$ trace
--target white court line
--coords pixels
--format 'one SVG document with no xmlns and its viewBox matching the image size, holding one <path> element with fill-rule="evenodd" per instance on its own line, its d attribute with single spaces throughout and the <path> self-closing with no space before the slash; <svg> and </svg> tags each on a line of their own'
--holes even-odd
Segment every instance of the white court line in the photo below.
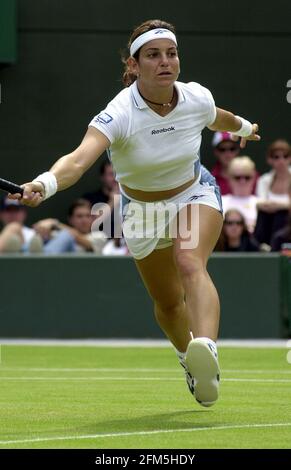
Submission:
<svg viewBox="0 0 291 470">
<path fill-rule="evenodd" d="M 42 372 L 40 371 L 47 372 L 51 371 L 54 372 L 83 372 L 81 371 L 88 372 L 132 372 L 134 373 L 139 372 L 143 373 L 144 372 L 163 372 L 167 373 L 172 372 L 176 372 L 180 369 L 178 367 L 168 368 L 48 368 L 42 367 L 38 368 L 30 367 L 10 367 L 0 366 L 0 370 L 7 371 L 31 371 Z"/>
<path fill-rule="evenodd" d="M 227 425 L 207 427 L 208 426 L 195 428 L 159 430 L 115 433 L 86 435 L 68 436 L 47 437 L 35 438 L 19 440 L 14 440 L 0 441 L 0 445 L 19 444 L 23 443 L 44 442 L 52 441 L 69 440 L 91 439 L 106 438 L 122 437 L 131 436 L 142 436 L 159 434 L 176 433 L 182 433 L 202 431 L 208 431 L 242 429 L 264 428 L 283 427 L 291 427 L 291 423 L 267 423 L 263 424 L 234 425 Z"/>
<path fill-rule="evenodd" d="M 222 369 L 222 372 L 229 373 L 246 373 L 263 374 L 267 373 L 266 374 L 270 373 L 275 374 L 275 373 L 282 374 L 291 374 L 291 368 L 290 366 L 289 370 L 283 369 L 269 369 L 261 370 L 253 369 L 255 370 L 249 369 Z"/>
<path fill-rule="evenodd" d="M 291 379 L 264 379 L 246 378 L 225 378 L 220 380 L 223 382 L 246 382 L 265 383 L 290 383 L 291 381 Z"/>
<path fill-rule="evenodd" d="M 114 377 L 74 377 L 8 377 L 10 376 L 4 377 L 0 377 L 0 381 L 60 381 L 118 381 L 184 381 L 183 377 L 170 378 L 166 377 L 163 378 L 159 377 Z"/>
<path fill-rule="evenodd" d="M 168 368 L 64 368 L 30 367 L 7 367 L 4 365 L 0 365 L 0 371 L 13 371 L 18 372 L 16 371 L 55 372 L 120 372 L 131 372 L 135 373 L 138 372 L 142 373 L 147 372 L 155 372 L 176 373 L 179 369 L 178 367 Z M 223 369 L 222 372 L 225 373 L 238 373 L 261 374 L 291 374 L 291 366 L 289 370 L 283 369 L 269 369 L 263 370 L 253 369 Z"/>
<path fill-rule="evenodd" d="M 61 381 L 111 381 L 152 381 L 182 381 L 185 379 L 183 377 L 179 378 L 167 377 L 113 377 L 109 376 L 105 377 L 22 377 L 0 376 L 0 382 L 3 381 Z M 291 383 L 291 379 L 266 379 L 244 378 L 223 378 L 220 382 L 243 382 L 266 383 Z"/>
<path fill-rule="evenodd" d="M 162 339 L 125 339 L 116 339 L 112 338 L 104 339 L 54 339 L 30 338 L 32 339 L 22 338 L 16 339 L 0 338 L 0 345 L 27 346 L 50 346 L 81 347 L 104 347 L 117 348 L 130 347 L 137 348 L 135 347 L 150 348 L 154 347 L 161 348 L 172 348 L 171 344 L 168 340 Z"/>
<path fill-rule="evenodd" d="M 173 348 L 170 342 L 165 339 L 116 339 L 112 338 L 104 339 L 53 339 L 31 338 L 32 339 L 22 338 L 17 339 L 11 338 L 0 338 L 0 345 L 12 345 L 51 346 L 64 346 L 73 347 L 77 346 L 86 347 L 146 347 Z M 219 339 L 217 343 L 219 347 L 265 348 L 288 348 L 287 339 L 244 339 L 240 340 L 232 339 Z"/>
</svg>

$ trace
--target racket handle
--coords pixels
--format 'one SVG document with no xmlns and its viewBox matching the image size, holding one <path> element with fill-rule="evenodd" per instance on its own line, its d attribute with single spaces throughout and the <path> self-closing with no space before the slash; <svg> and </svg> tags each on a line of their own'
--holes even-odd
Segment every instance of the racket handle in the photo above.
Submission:
<svg viewBox="0 0 291 470">
<path fill-rule="evenodd" d="M 9 181 L 0 178 L 0 189 L 10 193 L 12 194 L 19 193 L 22 195 L 23 195 L 24 189 L 18 185 Z"/>
</svg>

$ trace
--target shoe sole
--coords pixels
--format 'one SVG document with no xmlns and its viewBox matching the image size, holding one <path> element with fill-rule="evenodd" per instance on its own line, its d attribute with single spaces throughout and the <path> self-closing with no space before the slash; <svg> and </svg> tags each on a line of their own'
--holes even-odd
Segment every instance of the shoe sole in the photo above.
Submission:
<svg viewBox="0 0 291 470">
<path fill-rule="evenodd" d="M 218 363 L 206 344 L 194 339 L 189 343 L 186 354 L 185 362 L 190 373 L 195 380 L 195 399 L 203 406 L 212 406 L 216 401 L 218 397 L 218 388 L 217 377 L 220 373 Z"/>
</svg>

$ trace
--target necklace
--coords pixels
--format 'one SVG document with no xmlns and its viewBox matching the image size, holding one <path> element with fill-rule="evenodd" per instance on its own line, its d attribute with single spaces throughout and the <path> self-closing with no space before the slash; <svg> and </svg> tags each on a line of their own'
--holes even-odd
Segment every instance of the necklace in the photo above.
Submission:
<svg viewBox="0 0 291 470">
<path fill-rule="evenodd" d="M 166 103 L 157 103 L 150 100 L 146 98 L 142 95 L 140 91 L 139 92 L 139 93 L 143 100 L 155 105 L 166 107 L 170 107 L 171 106 L 174 99 L 175 93 L 175 88 L 173 91 L 173 94 L 170 102 Z"/>
</svg>

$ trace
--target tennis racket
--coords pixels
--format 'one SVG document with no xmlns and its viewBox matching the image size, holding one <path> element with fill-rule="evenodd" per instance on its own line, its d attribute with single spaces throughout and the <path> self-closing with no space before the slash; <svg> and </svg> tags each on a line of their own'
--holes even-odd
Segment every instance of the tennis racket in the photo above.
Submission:
<svg viewBox="0 0 291 470">
<path fill-rule="evenodd" d="M 0 179 L 0 189 L 2 190 L 10 193 L 13 194 L 19 193 L 19 194 L 23 195 L 24 189 L 18 185 L 16 184 L 1 178 Z"/>
</svg>

